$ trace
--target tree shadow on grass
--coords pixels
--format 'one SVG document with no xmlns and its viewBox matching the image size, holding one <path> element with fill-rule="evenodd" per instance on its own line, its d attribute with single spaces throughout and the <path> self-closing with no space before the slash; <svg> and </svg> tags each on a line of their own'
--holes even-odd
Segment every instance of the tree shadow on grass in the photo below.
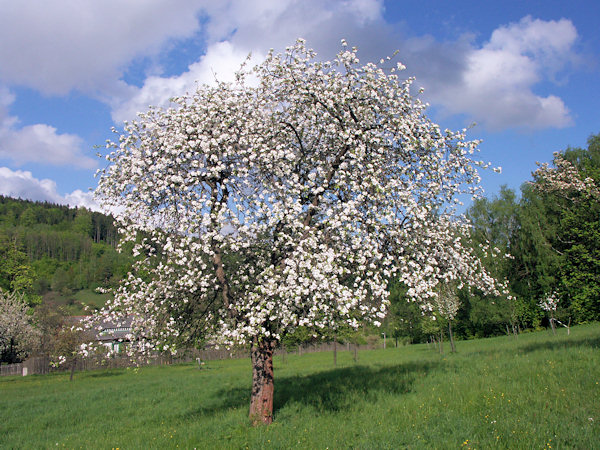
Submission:
<svg viewBox="0 0 600 450">
<path fill-rule="evenodd" d="M 600 349 L 600 336 L 585 336 L 577 337 L 565 335 L 564 334 L 553 336 L 549 333 L 547 338 L 540 342 L 522 342 L 518 340 L 511 340 L 511 345 L 502 345 L 467 352 L 470 358 L 484 357 L 491 358 L 497 358 L 499 354 L 513 355 L 514 354 L 524 354 L 541 351 L 554 351 L 587 347 L 591 349 Z M 527 336 L 525 334 L 520 336 Z"/>
<path fill-rule="evenodd" d="M 576 338 L 562 335 L 564 336 L 554 336 L 554 339 L 538 343 L 533 343 L 522 346 L 518 348 L 518 352 L 528 353 L 543 350 L 551 350 L 566 349 L 578 347 L 586 347 L 598 349 L 600 348 L 600 336 L 589 337 L 580 337 Z"/>
<path fill-rule="evenodd" d="M 440 362 L 414 362 L 405 364 L 379 367 L 365 366 L 354 366 L 324 371 L 304 376 L 275 377 L 274 414 L 289 404 L 296 403 L 314 408 L 318 411 L 329 412 L 337 412 L 351 407 L 357 398 L 374 398 L 381 393 L 404 394 L 410 392 L 414 381 L 427 375 Z M 214 403 L 205 405 L 185 415 L 188 417 L 211 415 L 223 412 L 229 409 L 235 409 L 249 405 L 250 384 L 246 387 L 237 387 L 218 390 L 214 397 Z"/>
<path fill-rule="evenodd" d="M 104 370 L 95 371 L 81 372 L 75 371 L 75 377 L 79 373 L 84 374 L 88 378 L 103 378 L 107 377 L 120 376 L 126 373 L 125 369 L 106 369 Z"/>
<path fill-rule="evenodd" d="M 302 377 L 298 376 L 282 378 L 276 386 L 274 407 L 275 413 L 289 403 L 297 403 L 313 407 L 320 411 L 334 412 L 347 409 L 356 401 L 357 397 L 364 398 L 376 397 L 379 393 L 406 394 L 410 391 L 415 380 L 423 377 L 439 363 L 429 362 L 414 362 L 405 364 L 379 367 L 365 366 L 358 366 L 336 369 Z"/>
</svg>

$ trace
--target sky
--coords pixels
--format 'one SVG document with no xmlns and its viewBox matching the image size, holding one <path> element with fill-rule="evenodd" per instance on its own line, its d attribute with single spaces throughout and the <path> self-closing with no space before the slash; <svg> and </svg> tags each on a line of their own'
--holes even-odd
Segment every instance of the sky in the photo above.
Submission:
<svg viewBox="0 0 600 450">
<path fill-rule="evenodd" d="M 469 128 L 468 139 L 481 139 L 480 158 L 502 168 L 502 173 L 482 172 L 482 184 L 488 197 L 497 194 L 503 184 L 517 191 L 536 168 L 536 162 L 551 161 L 553 153 L 570 147 L 585 147 L 588 136 L 600 133 L 600 1 L 528 0 L 387 1 L 379 0 L 56 0 L 0 1 L 0 194 L 10 196 L 98 209 L 91 194 L 97 182 L 93 174 L 106 163 L 96 155 L 126 120 L 133 120 L 150 106 L 166 106 L 171 97 L 194 91 L 197 83 L 213 83 L 215 79 L 227 81 L 249 53 L 258 63 L 271 48 L 281 51 L 300 37 L 324 59 L 331 59 L 340 48 L 341 39 L 358 48 L 361 62 L 376 62 L 398 50 L 397 59 L 407 67 L 403 75 L 416 77 L 415 86 L 425 88 L 421 98 L 430 104 L 428 115 L 444 129 Z"/>
</svg>

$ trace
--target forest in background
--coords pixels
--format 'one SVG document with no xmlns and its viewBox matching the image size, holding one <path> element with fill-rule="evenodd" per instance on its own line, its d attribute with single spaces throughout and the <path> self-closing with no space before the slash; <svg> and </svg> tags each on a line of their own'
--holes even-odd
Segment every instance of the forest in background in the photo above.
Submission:
<svg viewBox="0 0 600 450">
<path fill-rule="evenodd" d="M 112 217 L 82 208 L 76 208 L 44 202 L 36 202 L 0 196 L 0 288 L 6 291 L 15 291 L 23 293 L 31 307 L 44 303 L 52 307 L 63 307 L 65 313 L 83 314 L 83 303 L 89 303 L 93 306 L 104 302 L 107 297 L 92 293 L 99 287 L 107 288 L 115 285 L 129 270 L 133 258 L 116 251 L 118 236 Z"/>
<path fill-rule="evenodd" d="M 589 181 L 589 186 L 595 186 L 591 192 L 573 190 L 565 183 L 564 189 L 549 189 L 545 180 L 534 174 L 532 180 L 524 182 L 519 192 L 503 187 L 498 195 L 477 200 L 465 213 L 473 225 L 473 245 L 490 273 L 498 280 L 508 280 L 509 294 L 499 298 L 487 298 L 476 292 L 461 290 L 457 293 L 460 305 L 452 324 L 455 335 L 462 338 L 484 337 L 549 326 L 550 314 L 539 305 L 552 296 L 559 301 L 553 317 L 566 325 L 600 320 L 600 196 L 597 191 L 600 184 L 600 134 L 589 136 L 587 148 L 569 148 L 554 155 L 553 164 L 556 168 L 557 158 L 566 160 L 574 167 L 573 178 Z M 401 284 L 392 288 L 392 310 L 384 326 L 390 335 L 407 338 L 413 342 L 420 342 L 448 327 L 446 318 L 440 314 L 437 321 L 425 320 L 416 305 L 405 303 Z M 500 257 L 486 256 L 483 250 L 488 241 Z"/>
<path fill-rule="evenodd" d="M 406 301 L 405 286 L 392 280 L 390 287 L 392 305 L 381 329 L 367 328 L 360 335 L 337 329 L 334 338 L 343 341 L 385 335 L 403 342 L 425 342 L 433 336 L 440 338 L 447 332 L 450 321 L 455 336 L 465 339 L 517 332 L 548 326 L 549 315 L 539 304 L 552 295 L 560 301 L 553 316 L 562 324 L 574 324 L 600 320 L 600 199 L 597 195 L 544 189 L 543 180 L 534 178 L 522 185 L 520 192 L 503 187 L 498 195 L 476 201 L 466 212 L 474 227 L 471 243 L 493 277 L 508 282 L 509 294 L 489 299 L 477 292 L 456 289 L 457 311 L 451 317 L 438 311 L 430 315 L 423 315 L 417 305 Z M 51 315 L 76 315 L 84 313 L 84 305 L 100 307 L 109 297 L 95 293 L 96 288 L 112 288 L 129 272 L 133 259 L 131 255 L 117 252 L 118 233 L 110 216 L 80 208 L 10 198 L 0 196 L 0 289 L 21 293 L 43 323 Z M 590 178 L 596 186 L 600 186 L 600 134 L 589 137 L 587 149 L 570 148 L 558 154 L 572 164 L 583 178 Z M 312 330 L 300 329 L 283 341 L 290 346 L 313 339 Z M 497 250 L 485 252 L 486 241 Z"/>
</svg>

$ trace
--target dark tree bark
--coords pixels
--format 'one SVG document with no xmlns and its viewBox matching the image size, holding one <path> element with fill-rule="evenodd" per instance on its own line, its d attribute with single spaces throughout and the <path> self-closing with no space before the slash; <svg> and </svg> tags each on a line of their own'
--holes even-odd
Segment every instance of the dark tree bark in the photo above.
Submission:
<svg viewBox="0 0 600 450">
<path fill-rule="evenodd" d="M 265 424 L 266 425 L 272 423 L 273 417 L 273 397 L 274 393 L 273 366 L 273 353 L 275 346 L 275 342 L 263 339 L 259 342 L 256 338 L 252 343 L 251 350 L 252 368 L 253 378 L 251 395 L 249 416 L 253 425 Z"/>
</svg>

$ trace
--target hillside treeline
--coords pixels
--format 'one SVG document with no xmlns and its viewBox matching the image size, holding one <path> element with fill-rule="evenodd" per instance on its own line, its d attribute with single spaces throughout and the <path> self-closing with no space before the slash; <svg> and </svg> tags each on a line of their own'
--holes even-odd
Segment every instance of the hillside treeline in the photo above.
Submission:
<svg viewBox="0 0 600 450">
<path fill-rule="evenodd" d="M 82 208 L 75 208 L 44 202 L 36 202 L 0 196 L 0 287 L 5 290 L 24 292 L 32 303 L 39 303 L 41 297 L 50 292 L 65 296 L 83 289 L 92 289 L 114 285 L 128 270 L 131 262 L 130 258 L 117 252 L 115 248 L 118 241 L 118 233 L 114 226 L 112 217 Z"/>
</svg>

